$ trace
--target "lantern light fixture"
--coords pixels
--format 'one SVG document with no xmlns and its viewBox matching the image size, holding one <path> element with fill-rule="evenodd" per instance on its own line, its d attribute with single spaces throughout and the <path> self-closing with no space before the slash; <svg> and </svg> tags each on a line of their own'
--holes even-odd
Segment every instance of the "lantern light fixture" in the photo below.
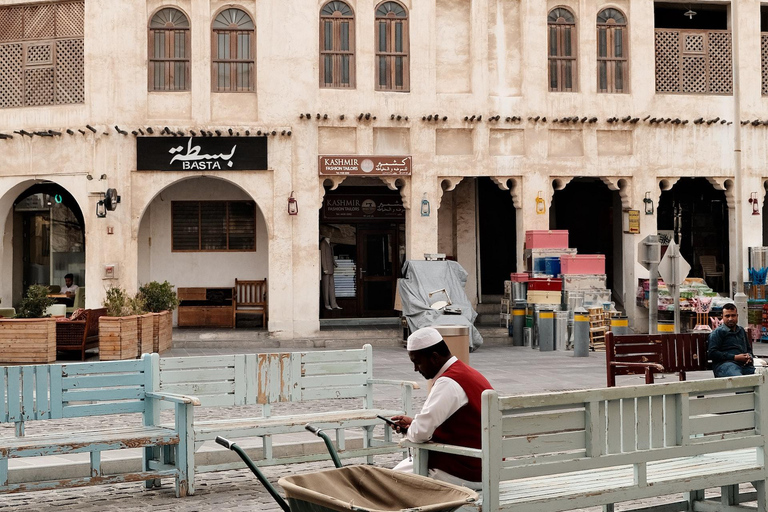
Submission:
<svg viewBox="0 0 768 512">
<path fill-rule="evenodd" d="M 643 201 L 646 215 L 652 215 L 654 212 L 654 208 L 653 201 L 650 196 L 651 192 L 649 190 L 647 193 L 646 191 Z"/>
<path fill-rule="evenodd" d="M 290 197 L 288 199 L 288 204 L 287 208 L 288 214 L 294 216 L 298 214 L 298 205 L 297 201 L 294 197 L 294 191 L 291 191 Z"/>
<path fill-rule="evenodd" d="M 758 202 L 757 192 L 752 192 L 750 195 L 749 202 L 752 206 L 752 215 L 760 215 L 759 209 Z"/>
<path fill-rule="evenodd" d="M 422 217 L 426 217 L 430 215 L 431 211 L 430 203 L 429 202 L 427 198 L 427 194 L 425 193 L 424 192 L 423 197 L 421 204 L 421 215 Z"/>
</svg>

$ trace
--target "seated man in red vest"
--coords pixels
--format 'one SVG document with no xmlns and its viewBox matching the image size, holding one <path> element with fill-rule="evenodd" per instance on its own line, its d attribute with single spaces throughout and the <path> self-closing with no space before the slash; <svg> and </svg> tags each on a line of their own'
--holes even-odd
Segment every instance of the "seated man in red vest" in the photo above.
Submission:
<svg viewBox="0 0 768 512">
<path fill-rule="evenodd" d="M 481 449 L 481 393 L 492 387 L 485 377 L 476 370 L 466 365 L 453 356 L 439 332 L 432 327 L 416 330 L 407 340 L 407 351 L 416 371 L 427 379 L 434 379 L 432 388 L 420 412 L 413 418 L 406 416 L 395 416 L 391 418 L 398 425 L 394 429 L 410 441 L 420 443 L 428 441 Z M 428 459 L 429 475 L 436 479 L 476 489 L 481 489 L 481 459 L 444 453 L 430 452 Z M 413 472 L 413 461 L 407 458 L 393 469 Z"/>
</svg>

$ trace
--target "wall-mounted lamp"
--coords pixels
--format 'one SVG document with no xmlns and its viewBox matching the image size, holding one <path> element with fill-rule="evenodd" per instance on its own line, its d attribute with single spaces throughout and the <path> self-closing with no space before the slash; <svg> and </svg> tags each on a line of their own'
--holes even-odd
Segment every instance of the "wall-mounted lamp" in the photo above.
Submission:
<svg viewBox="0 0 768 512">
<path fill-rule="evenodd" d="M 421 215 L 422 217 L 426 217 L 430 215 L 431 211 L 430 204 L 427 198 L 427 196 L 425 192 L 421 203 Z"/>
<path fill-rule="evenodd" d="M 542 193 L 543 192 L 539 191 L 535 200 L 535 209 L 537 214 L 545 214 L 546 212 L 546 204 L 543 198 L 542 197 Z"/>
<path fill-rule="evenodd" d="M 297 201 L 294 197 L 294 191 L 292 191 L 289 198 L 288 199 L 288 203 L 287 210 L 289 215 L 297 215 L 298 213 L 298 205 Z"/>
<path fill-rule="evenodd" d="M 752 192 L 750 195 L 749 202 L 752 206 L 752 215 L 760 215 L 759 211 L 758 202 L 757 192 Z"/>
<path fill-rule="evenodd" d="M 645 196 L 643 200 L 644 204 L 645 212 L 646 215 L 652 215 L 654 212 L 654 208 L 653 201 L 650 197 L 651 192 L 649 191 L 645 193 Z"/>
<path fill-rule="evenodd" d="M 99 200 L 97 203 L 96 210 L 96 214 L 97 218 L 105 218 L 107 214 L 107 211 L 106 206 L 103 200 Z"/>
</svg>

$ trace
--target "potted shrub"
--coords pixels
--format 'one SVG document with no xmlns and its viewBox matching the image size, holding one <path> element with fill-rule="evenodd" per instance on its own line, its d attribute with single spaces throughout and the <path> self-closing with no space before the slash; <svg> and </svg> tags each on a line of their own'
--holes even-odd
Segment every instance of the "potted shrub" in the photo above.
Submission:
<svg viewBox="0 0 768 512">
<path fill-rule="evenodd" d="M 48 295 L 48 287 L 40 285 L 31 285 L 19 306 L 17 313 L 13 319 L 0 317 L 0 363 L 50 363 L 56 361 L 56 320 L 46 314 L 46 309 L 55 302 Z"/>
<path fill-rule="evenodd" d="M 107 291 L 103 305 L 107 310 L 107 314 L 99 318 L 99 360 L 135 359 L 138 353 L 138 321 L 129 298 L 122 288 L 112 286 Z"/>
<path fill-rule="evenodd" d="M 127 299 L 127 306 L 131 313 L 137 315 L 137 358 L 140 358 L 143 353 L 152 353 L 154 345 L 154 315 L 147 310 L 145 299 L 141 293 L 137 293 L 135 296 Z"/>
<path fill-rule="evenodd" d="M 178 307 L 179 302 L 173 285 L 166 281 L 162 283 L 156 281 L 152 281 L 139 288 L 139 293 L 143 298 L 147 311 L 153 313 L 153 351 L 160 353 L 164 352 L 172 347 L 172 311 Z"/>
</svg>

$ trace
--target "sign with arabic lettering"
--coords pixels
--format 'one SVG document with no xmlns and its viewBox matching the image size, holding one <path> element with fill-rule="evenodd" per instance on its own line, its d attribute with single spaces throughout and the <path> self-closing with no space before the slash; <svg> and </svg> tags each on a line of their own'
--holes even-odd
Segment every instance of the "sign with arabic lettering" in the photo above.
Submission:
<svg viewBox="0 0 768 512">
<path fill-rule="evenodd" d="M 229 137 L 137 137 L 137 171 L 186 171 L 209 170 L 268 170 L 267 147 L 267 137 Z"/>
<path fill-rule="evenodd" d="M 412 156 L 362 156 L 358 155 L 346 156 L 336 156 L 320 155 L 318 168 L 320 176 L 348 175 L 391 176 L 400 176 L 411 175 L 412 167 Z"/>
<path fill-rule="evenodd" d="M 380 219 L 405 219 L 405 210 L 399 195 L 365 194 L 334 194 L 326 196 L 321 213 L 322 220 L 332 221 Z"/>
</svg>

